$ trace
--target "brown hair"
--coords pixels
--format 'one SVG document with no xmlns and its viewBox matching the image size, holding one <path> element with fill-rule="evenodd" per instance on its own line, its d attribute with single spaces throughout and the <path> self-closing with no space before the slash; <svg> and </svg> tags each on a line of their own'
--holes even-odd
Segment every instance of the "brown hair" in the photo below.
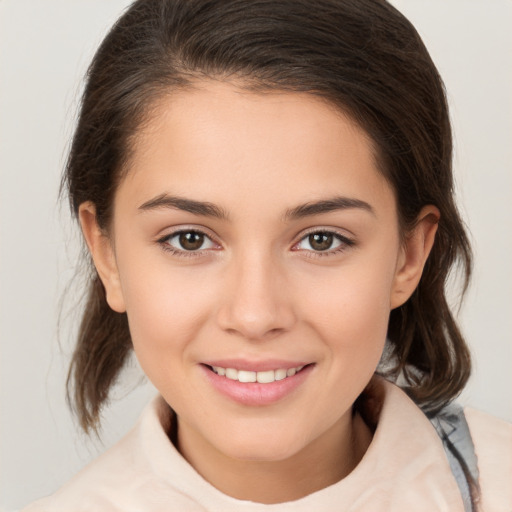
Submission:
<svg viewBox="0 0 512 512">
<path fill-rule="evenodd" d="M 89 67 L 81 108 L 63 182 L 75 214 L 83 201 L 95 203 L 99 225 L 108 232 L 114 194 L 130 155 L 131 140 L 151 112 L 152 105 L 170 89 L 185 87 L 201 77 L 233 79 L 252 90 L 271 89 L 308 92 L 326 99 L 353 117 L 366 130 L 374 142 L 380 169 L 395 191 L 402 230 L 407 234 L 423 205 L 435 205 L 441 213 L 437 236 L 418 288 L 407 303 L 391 312 L 388 332 L 390 356 L 385 372 L 388 377 L 404 376 L 408 393 L 427 410 L 436 411 L 456 396 L 464 386 L 470 374 L 470 354 L 446 301 L 445 284 L 450 270 L 458 261 L 462 266 L 465 291 L 471 271 L 471 250 L 454 201 L 451 132 L 443 83 L 415 28 L 393 7 L 381 0 L 139 0 L 132 4 L 107 35 Z M 68 396 L 75 406 L 81 425 L 87 431 L 98 426 L 100 411 L 132 348 L 126 315 L 113 312 L 107 304 L 103 287 L 91 264 L 90 289 L 68 377 Z"/>
</svg>

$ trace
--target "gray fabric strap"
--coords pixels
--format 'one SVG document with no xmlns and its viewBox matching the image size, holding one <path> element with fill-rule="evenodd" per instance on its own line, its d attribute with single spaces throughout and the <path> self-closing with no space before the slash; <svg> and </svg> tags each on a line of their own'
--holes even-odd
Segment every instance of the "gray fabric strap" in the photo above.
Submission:
<svg viewBox="0 0 512 512">
<path fill-rule="evenodd" d="M 463 499 L 465 512 L 474 512 L 474 505 L 472 498 L 471 488 L 477 485 L 479 476 L 477 458 L 475 452 L 474 446 L 462 407 L 456 403 L 452 403 L 444 408 L 434 416 L 428 416 L 441 439 L 453 474 L 457 482 Z"/>
</svg>

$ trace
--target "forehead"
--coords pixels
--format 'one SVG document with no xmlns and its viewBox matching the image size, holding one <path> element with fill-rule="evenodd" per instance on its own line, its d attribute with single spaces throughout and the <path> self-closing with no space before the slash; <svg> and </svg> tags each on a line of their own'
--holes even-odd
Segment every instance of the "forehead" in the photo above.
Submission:
<svg viewBox="0 0 512 512">
<path fill-rule="evenodd" d="M 126 178 L 122 181 L 118 193 L 129 193 L 134 203 L 164 193 L 189 196 L 192 190 L 195 199 L 235 202 L 240 199 L 248 205 L 262 199 L 291 208 L 295 202 L 305 202 L 339 194 L 363 195 L 362 200 L 392 194 L 389 185 L 378 170 L 372 143 L 367 134 L 348 116 L 326 101 L 311 94 L 273 91 L 264 93 L 248 91 L 227 82 L 205 81 L 192 88 L 167 95 L 156 104 L 143 127 L 135 137 L 132 155 Z"/>
</svg>

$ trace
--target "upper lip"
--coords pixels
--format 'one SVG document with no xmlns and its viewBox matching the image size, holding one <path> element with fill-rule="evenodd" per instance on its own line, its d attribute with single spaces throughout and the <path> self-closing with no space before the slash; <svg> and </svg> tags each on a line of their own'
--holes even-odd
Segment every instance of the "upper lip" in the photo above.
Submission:
<svg viewBox="0 0 512 512">
<path fill-rule="evenodd" d="M 231 368 L 246 371 L 256 371 L 254 372 L 295 368 L 306 365 L 311 363 L 311 361 L 294 361 L 278 359 L 270 359 L 257 361 L 253 361 L 242 359 L 219 359 L 217 360 L 213 360 L 203 361 L 202 363 L 208 366 L 214 367 Z"/>
</svg>

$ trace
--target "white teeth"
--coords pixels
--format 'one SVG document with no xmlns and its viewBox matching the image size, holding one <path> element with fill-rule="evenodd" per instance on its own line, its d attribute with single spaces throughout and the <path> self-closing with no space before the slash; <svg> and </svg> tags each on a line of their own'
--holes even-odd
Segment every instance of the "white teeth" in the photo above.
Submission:
<svg viewBox="0 0 512 512">
<path fill-rule="evenodd" d="M 229 379 L 234 380 L 238 380 L 238 372 L 236 369 L 228 368 L 225 371 L 225 376 Z"/>
<path fill-rule="evenodd" d="M 257 372 L 253 371 L 239 370 L 232 368 L 225 368 L 217 366 L 213 366 L 212 368 L 215 373 L 221 376 L 224 376 L 231 380 L 237 380 L 243 383 L 252 383 L 256 382 L 265 384 L 291 377 L 304 368 L 304 366 L 300 366 L 295 368 L 271 370 Z"/>
<path fill-rule="evenodd" d="M 239 370 L 238 373 L 238 380 L 243 383 L 256 382 L 256 372 L 252 371 L 247 371 Z"/>
<path fill-rule="evenodd" d="M 257 372 L 256 376 L 257 378 L 257 382 L 262 383 L 270 383 L 274 381 L 275 379 L 275 375 L 274 377 L 275 372 L 272 370 L 268 371 L 265 371 Z"/>
<path fill-rule="evenodd" d="M 287 370 L 285 369 L 279 369 L 275 371 L 275 380 L 282 380 L 287 377 Z"/>
</svg>

